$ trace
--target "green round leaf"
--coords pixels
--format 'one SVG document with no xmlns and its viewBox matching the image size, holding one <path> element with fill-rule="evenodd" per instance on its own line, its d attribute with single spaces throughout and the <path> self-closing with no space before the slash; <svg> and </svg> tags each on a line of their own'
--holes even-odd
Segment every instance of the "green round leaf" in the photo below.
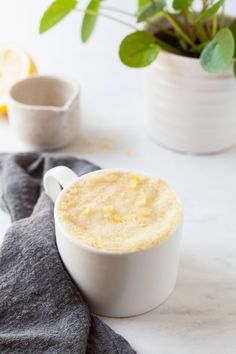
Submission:
<svg viewBox="0 0 236 354">
<path fill-rule="evenodd" d="M 137 31 L 125 37 L 120 46 L 119 53 L 121 61 L 126 65 L 130 67 L 140 68 L 147 66 L 153 62 L 157 56 L 160 50 L 160 46 L 155 42 L 155 38 L 150 32 L 144 31 Z"/>
<path fill-rule="evenodd" d="M 75 8 L 77 4 L 77 0 L 66 0 L 68 1 L 60 0 L 56 0 L 50 5 L 41 18 L 39 32 L 41 33 L 45 32 L 55 25 L 59 22 L 66 16 Z"/>
<path fill-rule="evenodd" d="M 84 43 L 88 41 L 94 30 L 96 24 L 97 18 L 100 8 L 100 0 L 91 0 L 87 8 L 88 13 L 85 13 L 82 24 L 81 33 L 81 38 Z"/>
<path fill-rule="evenodd" d="M 141 8 L 142 7 L 151 1 L 152 0 L 138 0 L 138 8 Z"/>
<path fill-rule="evenodd" d="M 164 0 L 149 0 L 149 2 L 144 3 L 144 5 L 140 7 L 136 15 L 137 17 L 137 22 L 141 22 L 145 21 L 150 18 L 157 14 L 159 12 L 163 10 L 163 9 L 166 5 L 166 1 Z"/>
<path fill-rule="evenodd" d="M 215 37 L 204 49 L 201 54 L 200 61 L 202 66 L 207 72 L 212 73 L 218 73 L 222 72 L 226 69 L 231 65 L 234 54 L 235 44 L 233 34 L 228 28 L 224 28 L 218 32 Z"/>
<path fill-rule="evenodd" d="M 189 7 L 192 4 L 193 0 L 173 0 L 173 1 L 172 5 L 175 10 L 178 10 L 182 11 Z"/>
<path fill-rule="evenodd" d="M 224 5 L 224 0 L 219 0 L 214 4 L 206 9 L 195 21 L 195 23 L 200 23 L 207 20 L 210 17 L 216 14 L 220 8 L 221 7 Z"/>
<path fill-rule="evenodd" d="M 233 35 L 235 43 L 235 46 L 234 57 L 236 57 L 236 19 L 234 19 L 230 26 L 229 27 L 229 28 Z"/>
<path fill-rule="evenodd" d="M 236 79 L 236 60 L 234 60 L 233 69 L 234 76 Z"/>
</svg>

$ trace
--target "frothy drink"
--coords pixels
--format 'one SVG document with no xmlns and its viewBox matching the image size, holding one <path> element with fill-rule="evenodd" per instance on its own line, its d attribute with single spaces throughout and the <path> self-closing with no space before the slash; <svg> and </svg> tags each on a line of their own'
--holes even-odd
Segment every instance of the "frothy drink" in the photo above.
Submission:
<svg viewBox="0 0 236 354">
<path fill-rule="evenodd" d="M 58 215 L 62 226 L 65 230 L 83 243 L 93 248 L 117 252 L 132 252 L 152 247 L 171 235 L 180 222 L 182 213 L 182 208 L 175 194 L 165 182 L 159 179 L 150 177 L 137 173 L 117 171 L 100 171 L 100 172 L 83 176 L 65 192 L 59 200 L 56 206 L 56 211 Z"/>
</svg>

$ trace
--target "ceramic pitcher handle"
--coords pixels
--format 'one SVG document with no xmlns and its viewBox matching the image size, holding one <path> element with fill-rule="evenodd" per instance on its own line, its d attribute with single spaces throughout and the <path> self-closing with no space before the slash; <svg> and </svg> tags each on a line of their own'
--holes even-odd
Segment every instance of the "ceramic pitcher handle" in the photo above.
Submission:
<svg viewBox="0 0 236 354">
<path fill-rule="evenodd" d="M 78 177 L 72 170 L 67 167 L 63 166 L 58 166 L 53 168 L 46 172 L 44 176 L 44 180 L 43 181 L 45 190 L 47 194 L 52 200 L 54 202 L 55 202 L 61 190 L 70 184 L 77 179 L 78 179 Z"/>
</svg>

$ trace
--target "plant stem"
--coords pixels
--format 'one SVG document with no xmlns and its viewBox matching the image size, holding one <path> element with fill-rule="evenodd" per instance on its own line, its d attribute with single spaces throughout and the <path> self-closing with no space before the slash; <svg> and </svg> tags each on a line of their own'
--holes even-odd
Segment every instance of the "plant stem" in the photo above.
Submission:
<svg viewBox="0 0 236 354">
<path fill-rule="evenodd" d="M 120 13 L 120 14 L 134 18 L 135 16 L 135 15 L 129 12 L 127 12 L 123 10 L 116 8 L 108 6 L 106 6 L 102 5 L 102 9 L 105 10 L 113 12 Z"/>
<path fill-rule="evenodd" d="M 209 43 L 209 39 L 208 41 L 202 43 L 198 45 L 195 45 L 195 47 L 193 47 L 190 51 L 194 53 L 201 53 L 202 49 Z"/>
<path fill-rule="evenodd" d="M 186 42 L 187 43 L 192 47 L 195 45 L 191 38 L 187 35 L 181 27 L 181 26 L 175 18 L 170 14 L 166 12 L 162 12 L 163 17 L 165 17 L 167 21 L 171 24 L 176 31 Z"/>
<path fill-rule="evenodd" d="M 224 25 L 225 17 L 225 2 L 223 3 L 222 12 L 220 18 L 220 26 L 219 24 L 220 29 L 222 29 Z"/>
<path fill-rule="evenodd" d="M 186 42 L 180 37 L 178 39 L 179 44 L 184 52 L 188 51 L 188 46 Z"/>
<path fill-rule="evenodd" d="M 217 27 L 218 23 L 217 24 L 218 16 L 216 13 L 213 17 L 212 22 L 212 37 L 213 39 L 217 31 Z"/>
<path fill-rule="evenodd" d="M 198 24 L 195 24 L 195 27 L 197 34 L 198 37 L 201 42 L 205 42 L 208 41 L 208 37 L 203 27 L 200 23 L 196 23 Z"/>
<path fill-rule="evenodd" d="M 203 13 L 207 7 L 207 0 L 203 0 L 203 4 L 202 11 Z"/>
<path fill-rule="evenodd" d="M 183 17 L 184 19 L 186 32 L 187 32 L 189 36 L 192 40 L 194 42 L 196 38 L 195 39 L 195 34 L 193 30 L 192 25 L 190 23 L 191 19 L 191 15 L 188 8 L 183 11 Z"/>
<path fill-rule="evenodd" d="M 117 18 L 109 15 L 108 14 L 100 13 L 102 12 L 97 13 L 93 11 L 86 9 L 75 8 L 75 12 L 76 11 L 84 13 L 91 15 L 98 16 L 100 16 L 107 19 L 114 21 L 132 29 L 138 31 L 139 29 L 135 26 L 131 24 Z"/>
</svg>

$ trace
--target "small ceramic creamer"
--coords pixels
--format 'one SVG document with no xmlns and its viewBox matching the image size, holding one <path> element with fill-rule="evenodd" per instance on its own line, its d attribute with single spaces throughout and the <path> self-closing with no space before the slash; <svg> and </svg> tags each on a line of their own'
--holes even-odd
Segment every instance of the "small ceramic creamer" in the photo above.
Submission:
<svg viewBox="0 0 236 354">
<path fill-rule="evenodd" d="M 55 76 L 43 75 L 35 75 L 18 82 L 10 89 L 8 104 L 9 120 L 10 124 L 18 137 L 26 143 L 40 149 L 55 149 L 66 145 L 73 141 L 78 134 L 79 128 L 79 89 L 77 85 L 71 82 Z"/>
</svg>

